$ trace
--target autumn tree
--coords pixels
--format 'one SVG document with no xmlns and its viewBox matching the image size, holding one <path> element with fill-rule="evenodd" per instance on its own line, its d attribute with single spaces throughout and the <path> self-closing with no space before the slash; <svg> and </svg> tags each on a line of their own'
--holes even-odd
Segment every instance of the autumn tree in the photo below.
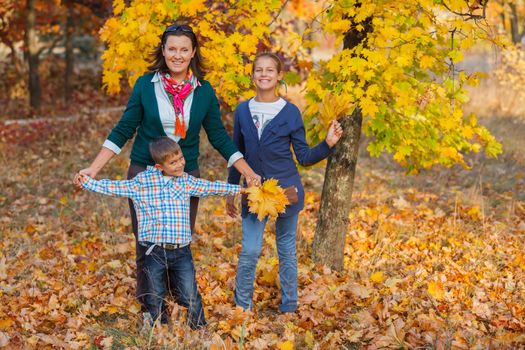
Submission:
<svg viewBox="0 0 525 350">
<path fill-rule="evenodd" d="M 89 34 L 95 36 L 97 32 L 102 24 L 102 20 L 109 16 L 111 12 L 111 6 L 108 0 L 62 0 L 61 6 L 65 7 L 65 23 L 63 24 L 65 56 L 65 63 L 63 97 L 66 102 L 71 98 L 73 90 L 72 84 L 74 69 L 74 37 L 79 34 Z"/>
<path fill-rule="evenodd" d="M 321 136 L 326 124 L 337 115 L 346 131 L 335 152 L 328 162 L 313 250 L 314 260 L 339 270 L 344 267 L 344 248 L 361 128 L 370 139 L 368 150 L 374 157 L 386 151 L 411 174 L 436 165 L 449 166 L 459 164 L 468 168 L 464 155 L 484 149 L 488 156 L 496 156 L 502 149 L 487 129 L 478 124 L 474 115 L 463 116 L 462 105 L 468 98 L 464 85 L 477 84 L 478 78 L 475 73 L 458 70 L 455 65 L 463 59 L 463 52 L 479 40 L 491 40 L 486 31 L 480 29 L 476 20 L 484 17 L 486 7 L 474 8 L 464 1 L 410 0 L 406 1 L 334 1 L 327 3 L 322 20 L 324 30 L 336 35 L 343 48 L 310 75 L 307 82 L 307 98 L 309 102 L 306 112 L 310 135 L 314 138 Z M 319 112 L 326 105 L 343 106 L 331 114 Z"/>
<path fill-rule="evenodd" d="M 458 70 L 455 65 L 463 59 L 463 52 L 479 40 L 490 40 L 486 32 L 480 29 L 475 21 L 485 16 L 486 6 L 473 6 L 466 1 L 418 0 L 396 1 L 392 0 L 360 1 L 353 0 L 327 1 L 312 7 L 301 6 L 304 1 L 281 1 L 277 0 L 208 2 L 200 0 L 172 2 L 168 5 L 150 0 L 136 0 L 127 7 L 123 0 L 113 2 L 113 16 L 104 25 L 100 36 L 109 45 L 103 56 L 104 64 L 103 81 L 109 92 L 118 92 L 123 78 L 131 84 L 147 69 L 149 55 L 157 43 L 165 26 L 180 16 L 188 17 L 203 44 L 202 51 L 209 68 L 208 78 L 226 105 L 232 106 L 253 93 L 250 89 L 250 63 L 257 50 L 271 46 L 272 50 L 281 50 L 289 57 L 294 57 L 298 67 L 309 68 L 305 58 L 308 50 L 316 45 L 311 34 L 316 29 L 336 36 L 344 48 L 308 72 L 306 83 L 308 105 L 305 112 L 309 138 L 315 141 L 321 139 L 331 119 L 339 115 L 346 132 L 328 164 L 318 225 L 314 242 L 314 259 L 338 270 L 343 267 L 344 243 L 361 131 L 371 138 L 367 151 L 376 156 L 386 151 L 392 154 L 394 159 L 413 173 L 437 165 L 451 166 L 457 164 L 469 167 L 463 155 L 483 150 L 492 157 L 500 151 L 500 146 L 485 128 L 478 124 L 474 115 L 464 116 L 461 108 L 467 97 L 464 85 L 478 83 L 477 74 Z M 307 28 L 300 34 L 282 20 L 282 12 L 287 5 L 306 10 L 315 26 Z"/>
<path fill-rule="evenodd" d="M 17 69 L 21 67 L 17 54 L 17 44 L 23 42 L 24 59 L 27 65 L 27 82 L 30 104 L 35 109 L 39 109 L 41 102 L 40 63 L 43 57 L 48 56 L 56 46 L 64 44 L 65 50 L 64 96 L 68 97 L 72 90 L 71 79 L 73 72 L 73 39 L 75 35 L 81 33 L 95 36 L 102 23 L 102 19 L 109 14 L 108 8 L 111 9 L 110 0 L 55 0 L 51 1 L 35 0 L 18 1 L 12 0 L 2 0 L 0 8 L 0 42 L 8 47 L 10 51 L 11 64 Z"/>
<path fill-rule="evenodd" d="M 21 13 L 23 9 L 19 2 L 12 0 L 3 0 L 0 9 L 0 42 L 8 47 L 10 51 L 9 56 L 12 65 L 16 66 L 18 63 L 15 44 L 23 40 L 23 17 Z"/>
<path fill-rule="evenodd" d="M 44 2 L 37 0 L 26 0 L 24 16 L 25 20 L 24 41 L 24 53 L 25 59 L 28 65 L 28 88 L 30 96 L 30 104 L 32 108 L 38 110 L 41 104 L 41 92 L 39 68 L 42 52 L 49 51 L 60 41 L 61 37 L 57 35 L 60 31 L 59 21 L 61 9 L 53 2 Z"/>
<path fill-rule="evenodd" d="M 493 0 L 488 3 L 489 15 L 489 19 L 503 29 L 503 32 L 507 34 L 513 44 L 521 44 L 525 34 L 525 5 L 523 1 L 519 0 Z"/>
<path fill-rule="evenodd" d="M 164 28 L 179 17 L 189 18 L 190 23 L 200 38 L 202 54 L 206 60 L 208 71 L 206 78 L 212 85 L 221 99 L 224 106 L 233 107 L 242 99 L 253 95 L 250 77 L 252 61 L 257 51 L 271 48 L 275 51 L 282 51 L 298 63 L 306 53 L 300 46 L 300 38 L 282 18 L 285 2 L 278 0 L 244 1 L 226 1 L 222 2 L 197 0 L 189 1 L 174 1 L 168 4 L 150 0 L 133 1 L 128 7 L 123 0 L 115 0 L 113 4 L 113 16 L 107 20 L 101 31 L 101 38 L 108 46 L 103 55 L 103 82 L 110 93 L 119 93 L 121 81 L 126 80 L 132 85 L 139 75 L 147 70 L 149 56 L 153 49 L 157 45 Z M 279 41 L 283 43 L 273 45 Z"/>
</svg>

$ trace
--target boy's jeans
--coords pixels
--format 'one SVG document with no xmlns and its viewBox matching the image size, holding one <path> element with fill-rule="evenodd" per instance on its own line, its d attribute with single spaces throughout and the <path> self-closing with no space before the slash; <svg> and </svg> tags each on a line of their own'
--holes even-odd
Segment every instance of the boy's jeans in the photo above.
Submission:
<svg viewBox="0 0 525 350">
<path fill-rule="evenodd" d="M 236 277 L 235 297 L 234 298 L 236 304 L 246 309 L 250 309 L 253 305 L 252 301 L 254 289 L 254 282 L 257 262 L 262 248 L 264 230 L 267 220 L 259 221 L 255 214 L 250 214 L 242 220 L 243 233 L 242 244 L 242 250 L 239 259 Z M 298 297 L 297 288 L 297 267 L 296 244 L 296 231 L 298 218 L 298 214 L 288 217 L 278 217 L 276 221 L 276 240 L 279 259 L 279 273 L 282 298 L 280 308 L 281 312 L 294 312 L 297 308 L 297 301 Z"/>
<path fill-rule="evenodd" d="M 167 323 L 168 319 L 168 315 L 164 312 L 164 299 L 167 294 L 167 285 L 173 293 L 175 291 L 179 298 L 178 302 L 183 306 L 188 308 L 188 315 L 187 319 L 191 329 L 199 328 L 206 325 L 202 304 L 202 300 L 195 279 L 195 270 L 189 245 L 181 248 L 170 250 L 157 246 L 154 247 L 150 254 L 146 256 L 144 268 L 149 287 L 145 300 L 147 308 L 155 322 L 160 315 L 161 319 L 161 323 Z"/>
</svg>

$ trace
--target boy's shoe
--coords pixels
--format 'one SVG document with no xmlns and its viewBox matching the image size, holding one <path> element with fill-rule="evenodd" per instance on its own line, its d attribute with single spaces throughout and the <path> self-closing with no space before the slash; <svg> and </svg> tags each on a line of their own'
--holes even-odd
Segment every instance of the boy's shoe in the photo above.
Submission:
<svg viewBox="0 0 525 350">
<path fill-rule="evenodd" d="M 142 325 L 140 332 L 140 334 L 146 335 L 150 333 L 152 329 L 153 325 L 153 320 L 151 314 L 148 312 L 143 312 L 142 315 L 143 316 Z"/>
</svg>

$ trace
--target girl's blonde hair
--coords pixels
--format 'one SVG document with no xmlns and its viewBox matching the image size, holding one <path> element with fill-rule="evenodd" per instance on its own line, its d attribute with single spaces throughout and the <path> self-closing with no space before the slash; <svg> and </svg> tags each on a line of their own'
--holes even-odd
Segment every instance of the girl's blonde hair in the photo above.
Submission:
<svg viewBox="0 0 525 350">
<path fill-rule="evenodd" d="M 281 59 L 275 54 L 271 52 L 261 52 L 256 55 L 253 61 L 252 72 L 252 76 L 254 73 L 257 60 L 260 58 L 266 57 L 272 59 L 276 64 L 277 70 L 279 74 L 283 69 L 284 65 Z"/>
</svg>

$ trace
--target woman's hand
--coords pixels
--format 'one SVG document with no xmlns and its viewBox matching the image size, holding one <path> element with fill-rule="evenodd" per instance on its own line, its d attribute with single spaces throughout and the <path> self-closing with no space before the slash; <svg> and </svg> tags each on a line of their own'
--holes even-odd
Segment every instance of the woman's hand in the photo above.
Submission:
<svg viewBox="0 0 525 350">
<path fill-rule="evenodd" d="M 261 185 L 262 180 L 261 176 L 260 176 L 255 173 L 254 173 L 251 175 L 246 176 L 246 180 L 249 187 L 253 186 L 257 186 Z"/>
<path fill-rule="evenodd" d="M 109 161 L 115 154 L 113 151 L 103 146 L 100 151 L 94 160 L 88 168 L 83 169 L 79 171 L 79 174 L 83 174 L 88 176 L 91 178 L 95 178 L 98 173 Z M 73 182 L 74 185 L 80 189 L 82 188 L 81 184 L 76 176 Z"/>
<path fill-rule="evenodd" d="M 340 124 L 337 120 L 333 120 L 327 132 L 327 134 L 325 140 L 329 147 L 331 148 L 338 142 L 342 135 L 343 131 L 343 130 Z"/>
<path fill-rule="evenodd" d="M 237 215 L 237 209 L 235 205 L 235 196 L 230 196 L 226 197 L 226 211 L 227 213 L 230 217 L 235 218 Z"/>
<path fill-rule="evenodd" d="M 244 158 L 241 158 L 236 161 L 233 165 L 244 177 L 249 187 L 250 186 L 258 186 L 261 184 L 262 180 L 261 176 L 260 176 L 254 172 L 245 160 Z"/>
<path fill-rule="evenodd" d="M 86 168 L 81 170 L 75 175 L 73 183 L 77 188 L 82 189 L 82 184 L 85 180 L 85 176 L 87 176 L 91 178 L 94 178 L 97 174 L 97 173 L 94 169 L 90 168 Z"/>
</svg>

